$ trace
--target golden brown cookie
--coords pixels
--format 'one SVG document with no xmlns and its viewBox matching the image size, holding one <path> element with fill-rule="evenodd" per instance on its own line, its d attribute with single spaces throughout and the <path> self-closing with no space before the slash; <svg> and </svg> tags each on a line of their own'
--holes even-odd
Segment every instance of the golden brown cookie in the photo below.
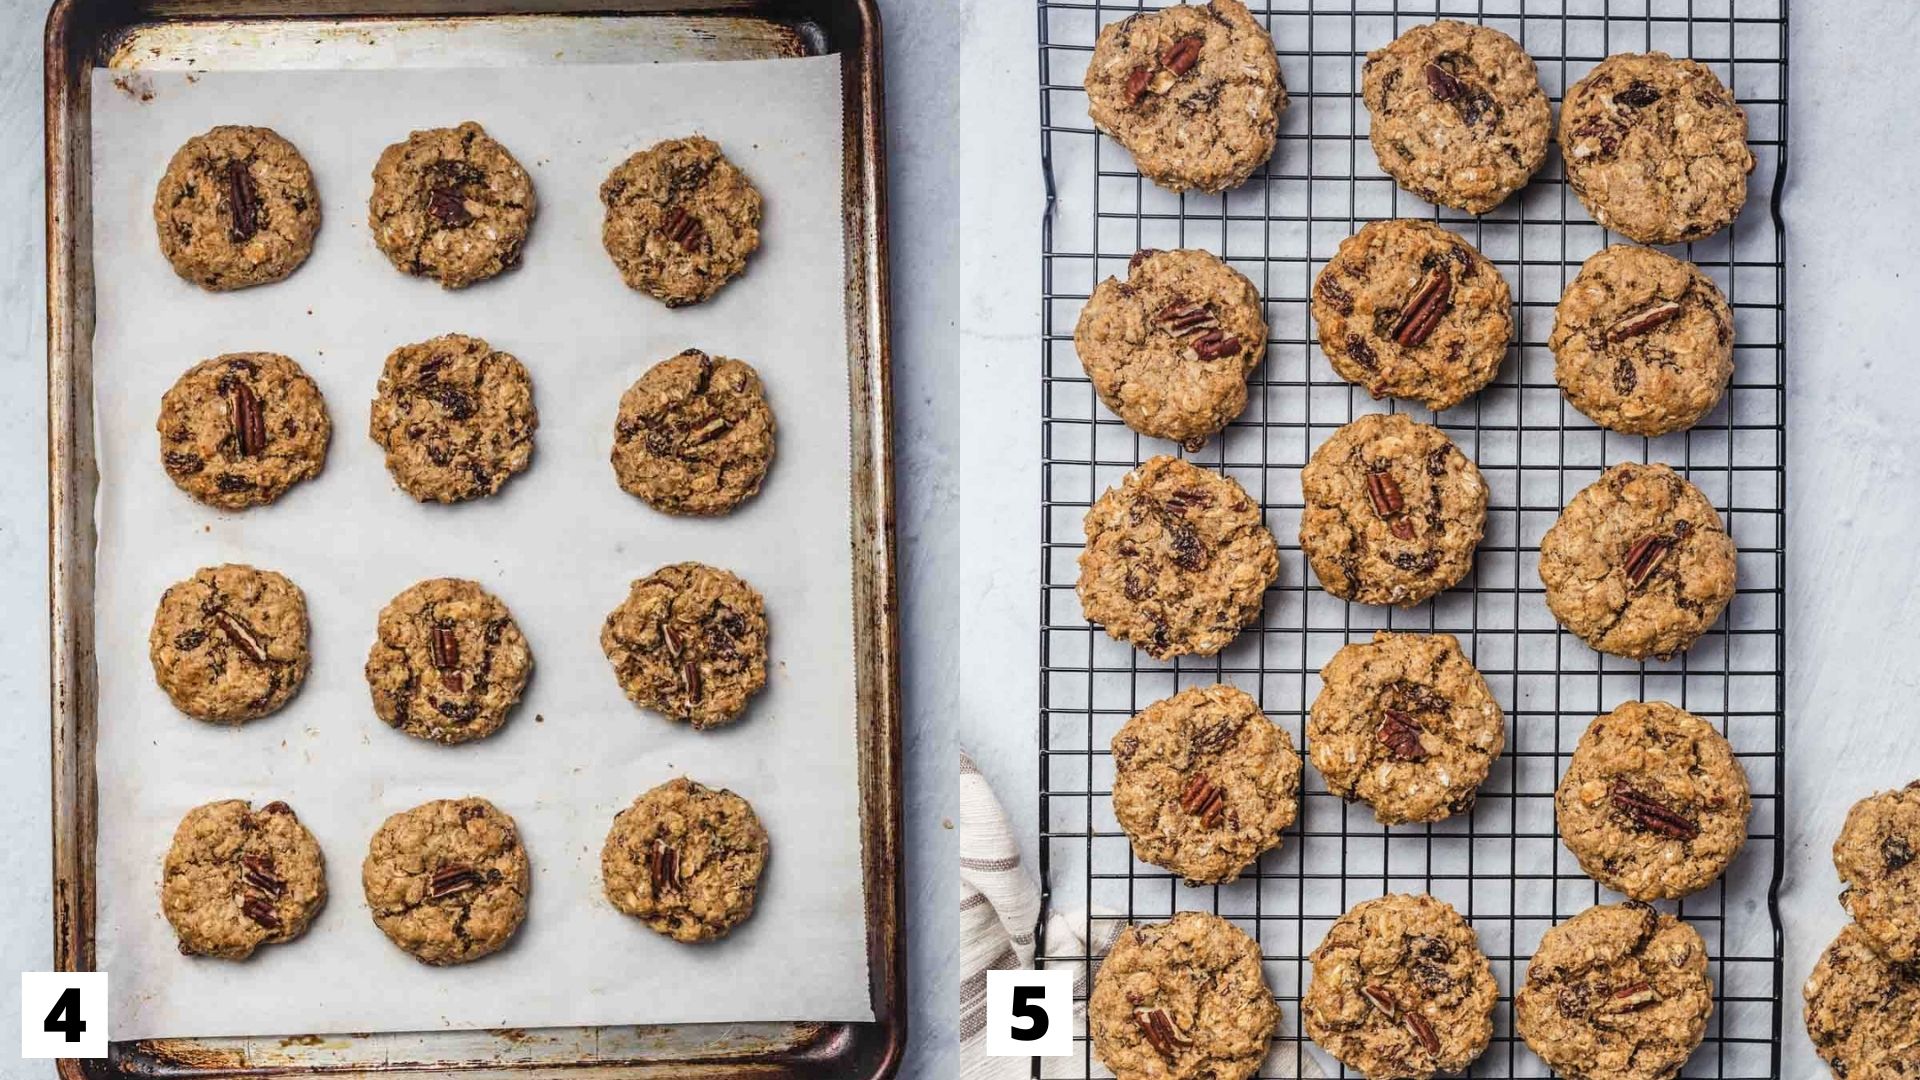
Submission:
<svg viewBox="0 0 1920 1080">
<path fill-rule="evenodd" d="M 520 699 L 534 663 L 530 649 L 506 605 L 475 582 L 451 578 L 424 579 L 398 595 L 381 610 L 365 670 L 376 713 L 386 724 L 412 736 L 454 745 L 485 737 L 502 727 Z"/>
<path fill-rule="evenodd" d="M 509 479 L 529 466 L 538 419 L 529 372 L 514 355 L 495 350 L 481 338 L 449 334 L 395 349 L 386 360 L 371 410 L 370 437 L 385 450 L 387 468 L 401 488 L 420 502 L 452 503 L 496 494 Z"/>
<path fill-rule="evenodd" d="M 736 575 L 694 561 L 662 567 L 650 576 L 633 582 L 628 596 L 604 621 L 600 641 L 624 692 L 634 703 L 703 730 L 738 719 L 750 698 L 764 687 L 767 678 L 768 628 L 763 597 L 750 585 Z"/>
<path fill-rule="evenodd" d="M 225 291 L 278 281 L 295 271 L 311 254 L 322 214 L 311 170 L 295 146 L 270 128 L 223 125 L 188 140 L 173 156 L 156 190 L 153 211 L 161 249 L 178 275 L 210 291 Z"/>
<path fill-rule="evenodd" d="M 743 271 L 759 244 L 764 202 L 749 178 L 724 156 L 714 141 L 697 135 L 664 141 L 635 154 L 614 169 L 601 186 L 600 197 L 606 208 L 602 236 L 606 250 L 629 288 L 648 293 L 672 308 L 705 301 Z"/>
<path fill-rule="evenodd" d="M 465 963 L 494 953 L 506 944 L 525 919 L 530 881 L 529 862 L 514 819 L 483 798 L 467 797 L 432 801 L 390 816 L 372 838 L 362 869 L 364 897 L 377 925 L 394 944 L 424 963 L 437 966 Z"/>
<path fill-rule="evenodd" d="M 1281 1013 L 1264 979 L 1258 943 L 1232 924 L 1212 914 L 1183 910 L 1166 923 L 1129 925 L 1120 933 L 1098 968 L 1086 1008 L 1093 1053 L 1120 1080 L 1245 1080 L 1255 1074 L 1266 1055 Z"/>
<path fill-rule="evenodd" d="M 1833 861 L 1845 888 L 1840 900 L 1874 949 L 1895 963 L 1912 964 L 1920 961 L 1920 779 L 1902 789 L 1878 793 L 1854 804 L 1833 847 Z"/>
<path fill-rule="evenodd" d="M 275 353 L 227 353 L 199 363 L 185 372 L 163 396 L 158 423 L 162 466 L 175 485 L 199 502 L 224 509 L 237 510 L 273 502 L 294 484 L 321 473 L 332 434 L 330 419 L 321 390 L 295 361 Z"/>
<path fill-rule="evenodd" d="M 404 141 L 386 147 L 375 166 L 368 224 L 375 242 L 396 268 L 411 275 L 432 277 L 447 289 L 463 288 L 518 266 L 537 203 L 531 177 L 506 148 L 486 134 L 479 124 L 469 121 L 456 127 L 412 131 Z"/>
<path fill-rule="evenodd" d="M 690 943 L 710 941 L 724 936 L 753 913 L 758 886 L 768 855 L 768 836 L 748 801 L 734 793 L 679 778 L 650 789 L 616 817 L 605 841 L 601 858 L 604 890 L 615 907 L 673 940 Z"/>
<path fill-rule="evenodd" d="M 162 910 L 177 935 L 182 954 L 244 960 L 261 945 L 290 942 L 305 932 L 327 900 L 324 857 L 315 839 L 285 802 L 272 801 L 256 812 L 246 800 L 230 799 L 197 806 L 181 820 L 165 858 L 161 891 Z"/>
<path fill-rule="evenodd" d="M 167 589 L 159 603 L 149 637 L 150 657 L 157 682 L 180 711 L 200 720 L 235 725 L 267 715 L 284 706 L 302 686 L 310 665 L 307 611 L 303 591 L 283 575 L 237 563 L 203 568 Z"/>
<path fill-rule="evenodd" d="M 1920 967 L 1910 963 L 1896 963 L 1874 950 L 1871 937 L 1857 924 L 1847 925 L 1825 951 L 1804 987 L 1806 1029 L 1817 1053 L 1828 1065 L 1834 1080 L 1910 1080 L 1920 1074 Z"/>
<path fill-rule="evenodd" d="M 724 514 L 759 491 L 775 452 L 775 420 L 757 371 L 745 362 L 690 349 L 650 367 L 622 396 L 616 420 L 612 464 L 621 488 L 665 513 L 708 516 Z"/>
</svg>

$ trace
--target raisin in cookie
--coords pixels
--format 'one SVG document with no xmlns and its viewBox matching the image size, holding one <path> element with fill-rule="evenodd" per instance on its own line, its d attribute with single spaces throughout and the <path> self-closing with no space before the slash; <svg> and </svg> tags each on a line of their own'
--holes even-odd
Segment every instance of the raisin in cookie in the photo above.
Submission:
<svg viewBox="0 0 1920 1080">
<path fill-rule="evenodd" d="M 530 881 L 529 861 L 514 820 L 483 797 L 435 800 L 388 817 L 371 840 L 362 868 L 363 891 L 375 922 L 394 944 L 426 964 L 440 966 L 469 962 L 497 951 L 507 943 L 525 919 Z"/>
<path fill-rule="evenodd" d="M 1367 54 L 1361 94 L 1371 117 L 1370 141 L 1382 168 L 1407 190 L 1432 202 L 1478 214 L 1491 210 L 1524 185 L 1545 161 L 1553 117 L 1533 61 L 1513 38 L 1494 28 L 1443 19 L 1408 30 L 1387 46 Z"/>
<path fill-rule="evenodd" d="M 1756 161 L 1747 144 L 1747 114 L 1711 70 L 1697 62 L 1652 52 L 1609 56 L 1569 90 L 1562 107 L 1559 134 L 1568 182 L 1598 223 L 1644 244 L 1673 244 L 1703 239 L 1732 223 L 1747 198 L 1747 179 Z"/>
<path fill-rule="evenodd" d="M 376 639 L 364 667 L 375 710 L 382 721 L 409 735 L 446 744 L 457 744 L 489 736 L 502 726 L 521 697 L 533 666 L 532 652 L 505 604 L 472 581 L 441 577 L 420 582 L 397 595 L 379 613 Z"/>
<path fill-rule="evenodd" d="M 616 908 L 643 921 L 656 932 L 683 943 L 703 942 L 723 937 L 753 913 L 759 881 L 768 856 L 768 836 L 748 801 L 736 794 L 679 778 L 653 788 L 616 816 L 603 848 L 601 863 L 605 893 Z"/>
<path fill-rule="evenodd" d="M 738 717 L 751 697 L 765 687 L 768 655 L 768 625 L 762 596 L 737 575 L 694 561 L 664 566 L 650 576 L 633 582 L 627 598 L 606 617 L 600 642 L 627 697 L 636 704 L 703 729 L 729 723 Z"/>
<path fill-rule="evenodd" d="M 535 191 L 529 175 L 509 151 L 471 120 L 456 127 L 420 130 L 385 149 L 375 165 L 368 224 L 376 243 L 396 268 L 411 275 L 432 277 L 447 289 L 463 288 L 518 266 L 536 207 Z"/>
<path fill-rule="evenodd" d="M 1493 1034 L 1492 1012 L 1500 993 L 1472 926 L 1449 905 L 1429 895 L 1387 895 L 1358 904 L 1337 920 L 1310 957 L 1314 976 L 1300 1007 L 1305 1034 L 1335 1058 L 1373 1080 L 1421 1080 L 1464 1069 L 1484 1052 Z"/>
<path fill-rule="evenodd" d="M 1630 701 L 1595 719 L 1580 739 L 1554 797 L 1560 838 L 1589 876 L 1637 901 L 1687 896 L 1720 877 L 1745 842 L 1751 805 L 1747 775 L 1726 738 L 1702 719 L 1667 703 Z"/>
<path fill-rule="evenodd" d="M 1306 735 L 1312 759 L 1334 795 L 1370 804 L 1377 820 L 1386 825 L 1437 821 L 1472 809 L 1478 788 L 1505 747 L 1505 720 L 1485 681 L 1451 634 L 1396 634 L 1381 629 L 1369 642 L 1344 645 L 1321 670 L 1322 688 L 1312 707 Z"/>
<path fill-rule="evenodd" d="M 371 411 L 370 437 L 386 451 L 386 467 L 402 489 L 419 501 L 449 503 L 492 495 L 530 463 L 538 420 L 530 374 L 518 359 L 473 336 L 449 334 L 396 349 L 386 360 Z"/>
<path fill-rule="evenodd" d="M 775 421 L 757 371 L 745 362 L 690 349 L 650 367 L 620 398 L 611 462 L 621 488 L 665 513 L 708 516 L 724 514 L 759 491 L 775 453 Z"/>
<path fill-rule="evenodd" d="M 303 591 L 283 575 L 237 563 L 203 568 L 167 589 L 159 603 L 150 633 L 150 657 L 157 682 L 180 711 L 195 718 L 215 723 L 236 724 L 268 715 L 285 705 L 300 688 L 309 670 L 308 619 Z"/>
<path fill-rule="evenodd" d="M 1099 964 L 1087 1006 L 1088 1027 L 1094 1053 L 1119 1080 L 1244 1080 L 1260 1069 L 1281 1014 L 1264 979 L 1259 945 L 1242 931 L 1217 915 L 1184 910 L 1165 923 L 1128 925 Z"/>
<path fill-rule="evenodd" d="M 1616 245 L 1590 256 L 1560 299 L 1548 344 L 1556 356 L 1555 377 L 1571 404 L 1602 427 L 1630 434 L 1656 436 L 1691 428 L 1722 398 L 1733 370 L 1733 314 L 1718 287 L 1693 264 L 1647 247 Z"/>
<path fill-rule="evenodd" d="M 1087 620 L 1104 625 L 1107 633 L 1163 660 L 1186 654 L 1213 655 L 1258 617 L 1266 590 L 1279 576 L 1277 545 L 1258 507 L 1236 481 L 1168 455 L 1148 460 L 1101 496 L 1083 520 L 1086 545 L 1080 557 L 1077 590 Z"/>
<path fill-rule="evenodd" d="M 1705 944 L 1692 926 L 1639 901 L 1620 904 L 1596 906 L 1547 931 L 1529 964 L 1525 982 L 1514 998 L 1515 1028 L 1529 1047 L 1566 1080 L 1672 1080 L 1701 1041 L 1714 1005 Z"/>
<path fill-rule="evenodd" d="M 759 192 L 712 140 L 697 136 L 663 141 L 628 158 L 601 184 L 600 197 L 606 208 L 602 231 L 603 245 L 629 288 L 650 294 L 672 308 L 706 301 L 745 269 L 747 261 L 759 246 L 764 203 Z"/>
<path fill-rule="evenodd" d="M 331 422 L 320 388 L 294 360 L 274 353 L 228 353 L 199 363 L 185 372 L 163 396 L 158 423 L 162 466 L 175 485 L 199 502 L 224 509 L 238 510 L 274 502 L 294 484 L 321 473 L 331 437 Z"/>
<path fill-rule="evenodd" d="M 1824 952 L 1804 987 L 1805 1023 L 1811 1041 L 1836 1080 L 1909 1080 L 1920 1075 L 1920 974 L 1920 965 L 1894 962 L 1873 948 L 1873 938 L 1857 924 L 1846 926 Z"/>
<path fill-rule="evenodd" d="M 1324 589 L 1337 597 L 1372 604 L 1414 605 L 1456 584 L 1471 570 L 1474 552 L 1483 535 L 1488 489 L 1477 468 L 1439 428 L 1415 422 L 1401 414 L 1368 414 L 1342 427 L 1315 451 L 1301 475 L 1305 501 L 1300 530 L 1301 544 Z"/>
<path fill-rule="evenodd" d="M 161 250 L 179 276 L 210 291 L 232 290 L 282 280 L 310 256 L 321 219 L 320 202 L 309 166 L 295 146 L 270 128 L 222 125 L 189 139 L 173 156 L 156 190 L 153 211 Z"/>
<path fill-rule="evenodd" d="M 230 799 L 197 806 L 181 820 L 165 858 L 161 890 L 162 911 L 175 931 L 182 954 L 246 960 L 260 945 L 286 943 L 303 935 L 327 899 L 324 857 L 314 837 L 285 802 L 274 801 L 255 811 L 246 800 Z"/>
<path fill-rule="evenodd" d="M 1270 721 L 1248 693 L 1225 684 L 1190 688 L 1153 704 L 1129 720 L 1110 741 L 1115 771 L 1112 796 L 1116 818 L 1131 839 L 1134 856 L 1180 874 L 1189 884 L 1230 882 L 1265 851 L 1280 845 L 1283 831 L 1297 817 L 1302 764 L 1286 732 Z"/>
<path fill-rule="evenodd" d="M 1267 328 L 1259 295 L 1250 281 L 1211 253 L 1199 250 L 1162 251 L 1146 249 L 1132 257 L 1126 282 L 1110 277 L 1099 284 L 1079 315 L 1074 335 L 1075 349 L 1103 403 L 1136 431 L 1149 436 L 1174 440 L 1193 451 L 1243 411 L 1247 401 L 1247 378 L 1265 355 Z"/>
<path fill-rule="evenodd" d="M 1539 567 L 1548 606 L 1559 622 L 1598 651 L 1634 659 L 1667 658 L 1686 649 L 1717 619 L 1735 592 L 1737 551 L 1713 506 L 1699 490 L 1664 464 L 1617 464 L 1572 499 L 1541 542 Z"/>
<path fill-rule="evenodd" d="M 1206 4 L 1180 4 L 1134 15 L 1101 28 L 1084 79 L 1093 125 L 1126 147 L 1143 176 L 1176 193 L 1190 188 L 1216 193 L 1240 185 L 1273 154 L 1279 118 L 1288 101 L 1271 36 L 1238 0 L 1214 0 Z"/>
<path fill-rule="evenodd" d="M 1854 804 L 1833 847 L 1833 860 L 1845 888 L 1840 900 L 1873 947 L 1891 961 L 1912 965 L 1920 960 L 1920 848 L 1920 779 L 1900 790 L 1881 792 Z"/>
</svg>

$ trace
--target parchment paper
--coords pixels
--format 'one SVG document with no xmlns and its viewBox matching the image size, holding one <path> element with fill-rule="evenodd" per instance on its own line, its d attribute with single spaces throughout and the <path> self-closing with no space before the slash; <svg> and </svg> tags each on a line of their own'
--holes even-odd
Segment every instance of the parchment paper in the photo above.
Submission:
<svg viewBox="0 0 1920 1080">
<path fill-rule="evenodd" d="M 863 927 L 850 605 L 849 414 L 841 237 L 841 96 L 837 59 L 487 70 L 141 74 L 122 87 L 94 72 L 95 419 L 100 463 L 98 588 L 99 967 L 111 973 L 115 1038 L 733 1020 L 870 1019 Z M 452 330 L 475 334 L 516 355 L 532 370 L 540 422 L 532 467 L 487 501 L 422 507 L 395 487 L 365 430 L 382 360 L 393 347 Z M 358 873 L 368 839 L 386 816 L 432 798 L 484 794 L 518 819 L 534 870 L 528 919 L 506 951 L 462 968 L 429 969 L 391 945 L 369 919 Z M 284 283 L 210 295 L 176 277 L 157 249 L 149 204 L 167 160 L 183 140 L 219 122 L 271 125 L 297 145 L 315 170 L 325 213 L 314 256 Z M 749 360 L 762 372 L 779 425 L 777 458 L 762 494 L 728 518 L 695 521 L 659 515 L 618 489 L 608 461 L 619 394 L 652 363 L 689 346 Z M 325 472 L 268 507 L 227 515 L 192 502 L 161 471 L 154 423 L 163 391 L 198 359 L 233 350 L 280 351 L 298 360 L 323 388 L 335 428 Z M 700 734 L 628 704 L 598 646 L 599 625 L 635 578 L 690 557 L 735 570 L 766 595 L 772 632 L 769 686 L 735 726 Z M 536 654 L 529 694 L 500 734 L 462 747 L 435 746 L 386 728 L 373 713 L 362 670 L 379 608 L 417 579 L 443 575 L 475 578 L 509 604 Z M 225 797 L 289 801 L 326 853 L 331 900 L 305 937 L 238 963 L 179 956 L 157 900 L 161 860 L 178 820 L 193 805 Z M 479 120 L 534 176 L 540 206 L 520 270 L 457 293 L 395 271 L 371 242 L 365 222 L 371 169 L 381 149 L 416 128 Z M 767 197 L 764 244 L 746 274 L 706 305 L 672 311 L 624 286 L 600 244 L 599 183 L 618 161 L 659 139 L 696 131 L 715 137 Z M 722 942 L 696 947 L 669 942 L 607 904 L 598 857 L 611 818 L 645 789 L 682 773 L 750 798 L 772 838 L 757 914 Z M 284 711 L 234 730 L 179 715 L 153 680 L 146 642 L 156 600 L 170 583 L 225 560 L 286 572 L 308 595 L 314 665 L 304 689 Z"/>
</svg>

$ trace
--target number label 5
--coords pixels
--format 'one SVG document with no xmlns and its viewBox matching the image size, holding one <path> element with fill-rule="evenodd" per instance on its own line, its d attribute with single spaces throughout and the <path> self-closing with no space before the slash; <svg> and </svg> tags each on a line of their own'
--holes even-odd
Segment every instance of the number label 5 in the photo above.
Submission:
<svg viewBox="0 0 1920 1080">
<path fill-rule="evenodd" d="M 1068 970 L 995 970 L 987 972 L 986 1020 L 987 1056 L 1042 1057 L 1064 1056 L 1073 1053 L 1072 972 Z"/>
<path fill-rule="evenodd" d="M 108 975 L 100 972 L 28 972 L 22 974 L 20 1008 L 22 1028 L 21 1054 L 22 1058 L 100 1058 L 108 1055 Z"/>
</svg>

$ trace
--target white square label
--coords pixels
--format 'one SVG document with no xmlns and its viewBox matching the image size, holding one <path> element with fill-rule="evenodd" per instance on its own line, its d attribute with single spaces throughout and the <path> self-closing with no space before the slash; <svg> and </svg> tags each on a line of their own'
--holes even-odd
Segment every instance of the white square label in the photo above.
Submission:
<svg viewBox="0 0 1920 1080">
<path fill-rule="evenodd" d="M 106 1058 L 108 1051 L 108 975 L 103 972 L 24 972 L 21 977 L 22 1057 L 30 1059 L 65 1058 Z"/>
<path fill-rule="evenodd" d="M 1068 970 L 992 970 L 987 972 L 986 1055 L 997 1057 L 1060 1057 L 1073 1053 L 1072 1014 L 1072 972 Z"/>
</svg>

